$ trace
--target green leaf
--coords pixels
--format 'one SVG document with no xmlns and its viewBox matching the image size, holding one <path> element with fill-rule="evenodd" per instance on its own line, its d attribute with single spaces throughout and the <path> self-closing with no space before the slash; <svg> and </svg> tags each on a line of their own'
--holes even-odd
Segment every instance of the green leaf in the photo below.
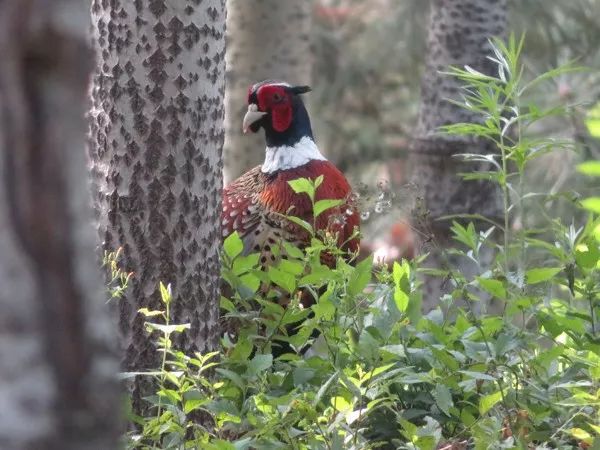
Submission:
<svg viewBox="0 0 600 450">
<path fill-rule="evenodd" d="M 307 222 L 304 220 L 300 218 L 293 216 L 285 216 L 288 220 L 300 226 L 307 231 L 310 235 L 314 235 L 313 227 Z"/>
<path fill-rule="evenodd" d="M 230 361 L 246 361 L 252 352 L 253 346 L 249 339 L 239 339 L 236 343 L 234 347 L 229 356 Z"/>
<path fill-rule="evenodd" d="M 171 301 L 172 297 L 171 290 L 171 285 L 169 284 L 165 286 L 165 284 L 161 281 L 159 284 L 159 288 L 162 302 L 166 305 L 168 305 Z"/>
<path fill-rule="evenodd" d="M 236 308 L 232 301 L 227 298 L 221 295 L 220 300 L 220 308 L 223 309 L 228 312 L 232 312 L 236 310 Z"/>
<path fill-rule="evenodd" d="M 404 312 L 407 310 L 409 303 L 409 296 L 404 292 L 402 290 L 399 286 L 396 286 L 394 290 L 394 301 L 396 305 L 396 306 L 400 312 Z"/>
<path fill-rule="evenodd" d="M 394 262 L 392 271 L 394 283 L 397 286 L 406 293 L 410 293 L 410 285 L 409 281 L 410 273 L 410 265 L 406 260 L 402 260 L 402 263 Z"/>
<path fill-rule="evenodd" d="M 490 294 L 500 299 L 506 299 L 506 291 L 502 282 L 498 280 L 485 278 L 477 277 L 478 285 L 484 290 Z"/>
<path fill-rule="evenodd" d="M 244 245 L 238 233 L 234 232 L 226 238 L 223 244 L 223 248 L 227 256 L 232 260 L 239 255 L 243 251 Z"/>
<path fill-rule="evenodd" d="M 433 396 L 435 400 L 437 405 L 443 413 L 444 412 L 447 416 L 450 416 L 450 408 L 454 407 L 452 397 L 450 391 L 447 386 L 441 384 L 437 384 L 433 392 Z"/>
<path fill-rule="evenodd" d="M 146 317 L 152 317 L 162 315 L 165 313 L 162 311 L 154 310 L 150 310 L 147 308 L 141 308 L 137 311 Z"/>
<path fill-rule="evenodd" d="M 298 194 L 302 193 L 306 193 L 309 197 L 311 201 L 314 200 L 315 190 L 313 183 L 309 179 L 305 178 L 300 178 L 288 181 L 288 183 L 294 192 Z"/>
<path fill-rule="evenodd" d="M 464 374 L 472 378 L 479 380 L 491 381 L 495 381 L 495 378 L 485 373 L 481 372 L 472 371 L 464 370 L 460 370 L 459 372 Z"/>
<path fill-rule="evenodd" d="M 575 253 L 575 259 L 577 263 L 580 267 L 589 269 L 595 267 L 600 259 L 600 249 L 593 239 L 589 239 L 586 243 L 578 244 Z"/>
<path fill-rule="evenodd" d="M 562 271 L 562 268 L 534 268 L 526 271 L 526 282 L 529 284 L 535 284 L 543 282 L 548 280 L 552 278 L 557 274 Z"/>
<path fill-rule="evenodd" d="M 598 102 L 588 111 L 585 123 L 591 136 L 598 138 L 600 138 L 600 102 Z"/>
<path fill-rule="evenodd" d="M 314 181 L 314 186 L 316 190 L 320 185 L 321 185 L 324 180 L 324 176 L 323 175 L 319 175 Z"/>
<path fill-rule="evenodd" d="M 245 384 L 242 378 L 236 373 L 230 370 L 221 368 L 216 368 L 215 371 L 220 374 L 226 379 L 230 380 L 234 385 L 241 389 L 245 389 Z"/>
<path fill-rule="evenodd" d="M 288 273 L 296 276 L 300 275 L 304 273 L 304 265 L 297 261 L 286 260 L 282 260 L 279 265 L 278 268 Z"/>
<path fill-rule="evenodd" d="M 274 267 L 269 267 L 268 273 L 270 280 L 291 294 L 295 292 L 296 286 L 296 279 L 293 275 L 278 269 Z"/>
<path fill-rule="evenodd" d="M 248 288 L 251 294 L 253 294 L 257 292 L 260 286 L 260 279 L 255 275 L 251 273 L 243 275 L 240 278 L 241 283 Z"/>
<path fill-rule="evenodd" d="M 272 354 L 266 354 L 262 355 L 255 355 L 253 359 L 248 363 L 247 370 L 247 375 L 254 376 L 260 373 L 265 371 L 271 367 L 273 362 L 273 358 Z"/>
<path fill-rule="evenodd" d="M 253 253 L 246 256 L 238 256 L 234 261 L 232 266 L 232 270 L 234 274 L 238 276 L 251 269 L 259 267 L 258 266 L 259 259 L 261 254 L 257 253 Z"/>
<path fill-rule="evenodd" d="M 187 414 L 199 408 L 208 402 L 208 399 L 189 399 L 191 400 L 186 400 L 184 404 L 184 412 Z"/>
<path fill-rule="evenodd" d="M 182 332 L 187 329 L 191 328 L 190 324 L 177 324 L 169 325 L 146 322 L 146 328 L 150 331 L 159 331 L 167 335 L 171 334 L 175 332 Z"/>
<path fill-rule="evenodd" d="M 587 431 L 580 428 L 571 428 L 567 431 L 576 439 L 582 441 L 590 445 L 593 439 L 592 437 Z"/>
<path fill-rule="evenodd" d="M 315 318 L 318 320 L 324 320 L 329 321 L 333 319 L 335 312 L 335 306 L 328 296 L 322 296 L 316 304 L 311 307 L 315 314 Z"/>
<path fill-rule="evenodd" d="M 306 367 L 297 367 L 293 372 L 293 378 L 294 386 L 298 387 L 308 382 L 315 376 L 316 370 L 312 368 Z"/>
<path fill-rule="evenodd" d="M 373 255 L 371 255 L 358 263 L 353 272 L 348 284 L 347 291 L 349 295 L 354 296 L 362 292 L 370 281 L 371 279 L 371 275 L 373 259 Z"/>
<path fill-rule="evenodd" d="M 303 251 L 289 242 L 285 240 L 282 240 L 281 243 L 283 246 L 285 253 L 286 254 L 291 257 L 294 258 L 298 259 L 302 259 L 304 255 Z M 312 227 L 309 229 L 312 230 Z"/>
<path fill-rule="evenodd" d="M 600 197 L 590 197 L 581 201 L 582 206 L 586 209 L 598 214 L 600 214 Z"/>
<path fill-rule="evenodd" d="M 318 217 L 322 213 L 325 211 L 338 206 L 344 202 L 340 199 L 326 199 L 324 200 L 320 200 L 315 203 L 314 208 L 314 217 Z"/>
<path fill-rule="evenodd" d="M 578 165 L 577 164 L 577 169 L 579 172 L 589 176 L 600 176 L 600 161 L 587 161 Z"/>
<path fill-rule="evenodd" d="M 451 229 L 454 235 L 453 238 L 458 241 L 464 243 L 468 247 L 473 250 L 475 250 L 477 245 L 477 235 L 474 226 L 471 221 L 466 228 L 461 225 L 454 220 Z"/>
<path fill-rule="evenodd" d="M 333 278 L 334 274 L 332 270 L 328 267 L 324 265 L 318 264 L 314 264 L 310 267 L 312 272 L 302 278 L 299 283 L 301 285 L 319 285 L 329 281 Z"/>
<path fill-rule="evenodd" d="M 501 391 L 497 391 L 497 392 L 481 397 L 479 403 L 479 411 L 481 415 L 485 414 L 494 406 L 500 401 L 502 400 L 502 395 L 503 395 Z"/>
</svg>

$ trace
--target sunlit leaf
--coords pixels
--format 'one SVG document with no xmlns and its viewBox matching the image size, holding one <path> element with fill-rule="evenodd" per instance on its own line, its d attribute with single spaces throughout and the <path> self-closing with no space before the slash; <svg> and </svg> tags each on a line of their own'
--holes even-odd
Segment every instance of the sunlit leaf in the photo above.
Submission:
<svg viewBox="0 0 600 450">
<path fill-rule="evenodd" d="M 543 282 L 548 280 L 552 278 L 557 274 L 562 271 L 562 268 L 534 268 L 526 271 L 526 282 L 529 284 L 535 284 Z"/>
<path fill-rule="evenodd" d="M 326 199 L 324 200 L 320 200 L 315 203 L 314 208 L 314 216 L 317 217 L 324 212 L 332 208 L 339 206 L 343 201 L 339 199 Z"/>
<path fill-rule="evenodd" d="M 479 411 L 481 415 L 485 414 L 493 407 L 502 400 L 503 395 L 501 391 L 497 391 L 497 392 L 483 396 L 479 399 Z"/>
<path fill-rule="evenodd" d="M 577 171 L 586 175 L 593 176 L 600 176 L 600 161 L 587 161 L 578 165 L 577 166 Z M 600 137 L 600 118 L 599 121 L 599 132 L 598 137 Z"/>
<path fill-rule="evenodd" d="M 506 290 L 502 282 L 498 280 L 494 279 L 485 278 L 477 277 L 477 281 L 480 287 L 491 295 L 500 299 L 505 299 L 507 294 L 506 295 Z"/>
<path fill-rule="evenodd" d="M 227 256 L 231 259 L 233 259 L 239 255 L 243 251 L 244 245 L 240 237 L 237 232 L 234 232 L 225 239 L 223 243 L 223 248 Z"/>
</svg>

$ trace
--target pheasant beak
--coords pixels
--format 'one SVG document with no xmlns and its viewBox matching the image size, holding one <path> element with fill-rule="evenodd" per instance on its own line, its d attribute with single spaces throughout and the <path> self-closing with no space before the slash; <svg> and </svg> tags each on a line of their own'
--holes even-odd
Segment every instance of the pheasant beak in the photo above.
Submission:
<svg viewBox="0 0 600 450">
<path fill-rule="evenodd" d="M 251 125 L 260 120 L 263 116 L 267 114 L 266 112 L 258 111 L 258 106 L 255 104 L 250 104 L 246 113 L 243 119 L 242 128 L 244 133 L 247 133 Z"/>
</svg>

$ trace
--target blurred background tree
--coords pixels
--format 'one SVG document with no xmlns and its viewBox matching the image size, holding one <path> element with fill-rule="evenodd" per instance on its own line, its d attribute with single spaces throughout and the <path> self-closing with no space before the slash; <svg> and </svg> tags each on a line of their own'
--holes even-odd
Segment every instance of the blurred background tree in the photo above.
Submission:
<svg viewBox="0 0 600 450">
<path fill-rule="evenodd" d="M 453 220 L 444 217 L 466 214 L 478 214 L 496 221 L 502 217 L 502 205 L 499 185 L 488 180 L 463 180 L 457 174 L 475 171 L 489 171 L 494 169 L 489 161 L 474 164 L 456 156 L 462 154 L 496 154 L 496 146 L 490 140 L 444 134 L 439 132 L 440 127 L 460 123 L 482 123 L 486 118 L 481 114 L 466 110 L 449 100 L 460 101 L 464 94 L 462 81 L 447 75 L 451 67 L 469 67 L 481 73 L 494 75 L 498 65 L 490 59 L 494 55 L 491 42 L 494 37 L 505 38 L 507 25 L 507 0 L 459 0 L 451 2 L 443 0 L 434 0 L 432 4 L 427 26 L 428 32 L 424 72 L 422 76 L 420 110 L 415 132 L 412 137 L 407 167 L 418 194 L 419 203 L 411 222 L 423 233 L 420 241 L 429 243 L 422 249 L 430 254 L 424 266 L 439 270 L 448 265 L 447 259 L 452 257 L 443 252 L 453 245 L 450 229 Z M 441 294 L 452 289 L 449 282 L 442 277 L 428 278 L 423 300 L 426 309 L 434 308 Z M 466 275 L 479 268 L 466 258 L 458 258 L 452 265 Z M 491 257 L 482 256 L 482 260 L 491 265 Z"/>
<path fill-rule="evenodd" d="M 283 80 L 295 85 L 310 85 L 313 56 L 310 47 L 310 39 L 312 19 L 312 3 L 308 1 L 255 0 L 227 0 L 227 32 L 228 46 L 226 54 L 227 64 L 226 117 L 225 121 L 226 137 L 224 149 L 224 180 L 226 184 L 251 168 L 261 164 L 264 158 L 264 140 L 261 135 L 250 133 L 242 135 L 242 119 L 247 107 L 247 95 L 249 86 L 256 82 L 267 79 Z"/>
<path fill-rule="evenodd" d="M 14 450 L 37 449 L 87 450 L 119 448 L 121 398 L 117 382 L 118 358 L 114 324 L 105 303 L 100 273 L 94 253 L 95 242 L 85 156 L 85 120 L 87 83 L 93 68 L 93 54 L 88 47 L 89 10 L 84 3 L 77 0 L 38 2 L 7 0 L 0 2 L 0 114 L 0 316 L 0 448 Z"/>
</svg>

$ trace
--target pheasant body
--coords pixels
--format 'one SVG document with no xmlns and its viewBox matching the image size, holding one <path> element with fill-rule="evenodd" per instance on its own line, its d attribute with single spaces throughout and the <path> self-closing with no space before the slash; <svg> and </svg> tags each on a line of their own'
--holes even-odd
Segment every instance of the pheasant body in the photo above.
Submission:
<svg viewBox="0 0 600 450">
<path fill-rule="evenodd" d="M 315 222 L 316 230 L 326 230 L 337 235 L 339 247 L 348 252 L 357 252 L 358 240 L 354 231 L 359 225 L 359 216 L 351 200 L 351 188 L 343 174 L 321 154 L 314 142 L 307 112 L 299 96 L 300 92 L 307 92 L 305 87 L 295 88 L 285 83 L 267 81 L 251 86 L 248 98 L 249 106 L 244 122 L 244 128 L 256 132 L 261 127 L 265 129 L 267 148 L 263 165 L 255 167 L 227 186 L 223 192 L 222 230 L 224 238 L 237 230 L 244 243 L 244 253 L 261 252 L 261 262 L 264 266 L 274 259 L 271 249 L 283 239 L 301 248 L 309 243 L 311 237 L 301 226 L 287 219 L 286 215 L 296 216 L 312 224 L 313 214 L 311 201 L 305 193 L 296 194 L 287 182 L 300 178 L 315 179 L 322 175 L 324 180 L 315 192 L 315 201 L 323 199 L 342 199 L 342 204 L 319 215 Z"/>
</svg>

